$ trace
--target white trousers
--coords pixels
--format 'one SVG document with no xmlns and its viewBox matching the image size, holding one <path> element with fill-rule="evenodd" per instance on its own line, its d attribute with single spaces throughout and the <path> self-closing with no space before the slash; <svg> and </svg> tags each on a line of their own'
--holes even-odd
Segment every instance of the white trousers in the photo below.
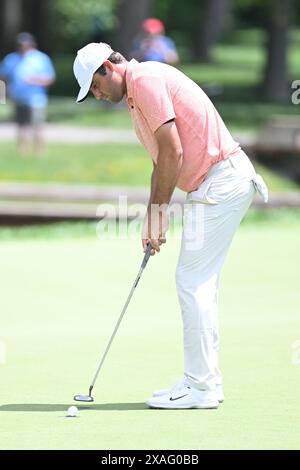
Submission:
<svg viewBox="0 0 300 470">
<path fill-rule="evenodd" d="M 222 377 L 219 364 L 218 290 L 221 270 L 235 232 L 252 201 L 256 190 L 260 193 L 267 203 L 268 190 L 261 176 L 256 174 L 254 167 L 245 153 L 241 151 L 240 153 L 216 164 L 211 168 L 206 178 L 197 190 L 187 194 L 184 222 L 180 254 L 176 272 L 176 278 L 177 290 L 182 313 L 183 325 L 184 353 L 184 374 L 190 384 L 201 390 L 215 390 L 217 384 L 222 384 Z"/>
</svg>

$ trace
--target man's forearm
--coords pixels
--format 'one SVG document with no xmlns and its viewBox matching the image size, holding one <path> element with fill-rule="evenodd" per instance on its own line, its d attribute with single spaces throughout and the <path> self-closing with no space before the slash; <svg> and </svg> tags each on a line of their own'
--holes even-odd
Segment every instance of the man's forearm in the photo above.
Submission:
<svg viewBox="0 0 300 470">
<path fill-rule="evenodd" d="M 181 168 L 182 162 L 182 154 L 178 152 L 174 153 L 169 152 L 171 153 L 159 154 L 157 164 L 154 170 L 152 175 L 151 186 L 151 192 L 150 203 L 160 205 L 165 204 L 169 204 L 176 185 Z"/>
<path fill-rule="evenodd" d="M 159 151 L 156 165 L 154 167 L 151 179 L 151 193 L 142 233 L 144 251 L 147 247 L 147 240 L 149 240 L 154 250 L 160 252 L 160 245 L 166 242 L 166 235 L 169 217 L 167 209 L 177 182 L 181 170 L 183 153 L 180 139 L 174 118 L 159 127 L 155 133 Z"/>
<path fill-rule="evenodd" d="M 156 165 L 154 165 L 151 177 L 151 184 L 150 195 L 148 205 L 148 209 L 150 209 L 153 202 L 154 195 L 156 191 L 157 179 L 157 169 Z"/>
</svg>

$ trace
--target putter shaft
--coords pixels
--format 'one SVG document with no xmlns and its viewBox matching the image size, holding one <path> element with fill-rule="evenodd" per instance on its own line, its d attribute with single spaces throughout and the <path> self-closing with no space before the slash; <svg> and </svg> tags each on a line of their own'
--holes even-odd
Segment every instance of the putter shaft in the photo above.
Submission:
<svg viewBox="0 0 300 470">
<path fill-rule="evenodd" d="M 96 381 L 105 359 L 118 329 L 130 301 L 135 289 L 141 277 L 143 271 L 146 266 L 151 254 L 152 247 L 150 243 L 149 243 L 146 250 L 142 263 L 137 276 L 126 301 L 118 320 L 108 344 L 101 360 L 89 389 L 89 395 L 91 398 L 91 393 Z"/>
</svg>

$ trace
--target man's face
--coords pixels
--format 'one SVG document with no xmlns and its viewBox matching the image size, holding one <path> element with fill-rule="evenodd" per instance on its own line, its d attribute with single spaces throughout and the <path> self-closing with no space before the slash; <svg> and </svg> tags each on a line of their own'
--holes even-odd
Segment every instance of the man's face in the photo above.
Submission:
<svg viewBox="0 0 300 470">
<path fill-rule="evenodd" d="M 17 45 L 17 48 L 20 54 L 23 55 L 27 53 L 28 51 L 33 49 L 33 45 L 31 43 L 27 42 L 22 42 Z"/>
<path fill-rule="evenodd" d="M 92 83 L 90 89 L 94 96 L 98 100 L 103 100 L 110 101 L 116 103 L 121 101 L 124 95 L 124 89 L 122 80 L 121 76 L 114 68 L 109 66 L 110 67 L 106 67 L 107 75 L 103 76 L 96 72 L 93 76 Z"/>
</svg>

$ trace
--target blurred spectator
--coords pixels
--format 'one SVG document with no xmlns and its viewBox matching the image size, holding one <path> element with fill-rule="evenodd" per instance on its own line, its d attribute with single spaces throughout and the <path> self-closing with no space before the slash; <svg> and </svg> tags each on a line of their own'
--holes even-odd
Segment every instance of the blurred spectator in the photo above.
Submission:
<svg viewBox="0 0 300 470">
<path fill-rule="evenodd" d="M 172 39 L 171 39 L 165 35 L 165 27 L 161 20 L 154 18 L 147 18 L 142 24 L 142 32 L 134 41 L 133 46 L 133 50 L 131 54 L 134 58 L 141 62 L 146 61 L 156 61 L 173 65 L 178 64 L 179 59 L 175 44 Z"/>
<path fill-rule="evenodd" d="M 50 58 L 44 53 L 38 50 L 35 38 L 30 33 L 22 32 L 17 35 L 16 40 L 16 44 L 17 48 L 16 52 L 8 54 L 0 65 L 0 77 L 7 82 L 9 98 L 12 100 L 15 106 L 15 119 L 18 131 L 18 145 L 20 153 L 26 154 L 32 151 L 35 153 L 41 153 L 44 146 L 44 124 L 46 116 L 46 108 L 48 100 L 47 93 L 47 87 L 51 85 L 55 79 L 55 71 Z"/>
</svg>

